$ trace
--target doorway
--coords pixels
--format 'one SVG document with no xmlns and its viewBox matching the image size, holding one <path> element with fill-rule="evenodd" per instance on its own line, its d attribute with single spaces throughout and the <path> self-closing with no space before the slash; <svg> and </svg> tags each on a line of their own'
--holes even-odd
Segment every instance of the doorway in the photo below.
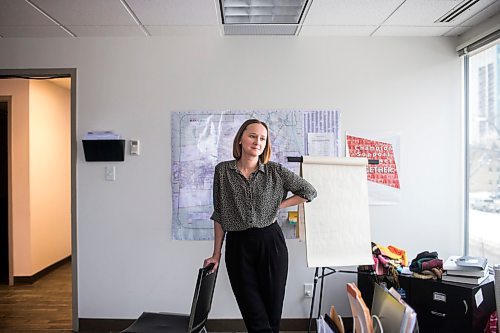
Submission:
<svg viewBox="0 0 500 333">
<path fill-rule="evenodd" d="M 0 100 L 0 284 L 9 284 L 9 230 L 8 205 L 9 201 L 8 194 L 8 112 L 8 102 L 6 101 Z"/>
<path fill-rule="evenodd" d="M 38 79 L 69 78 L 70 82 L 70 105 L 69 118 L 70 128 L 69 133 L 70 147 L 70 194 L 71 254 L 71 295 L 72 310 L 71 319 L 73 331 L 78 331 L 78 296 L 77 285 L 78 287 L 77 262 L 76 207 L 76 146 L 77 142 L 76 137 L 76 69 L 72 68 L 64 68 L 60 69 L 54 68 L 52 69 L 0 69 L 0 81 L 12 79 Z M 3 215 L 0 216 L 0 242 L 1 246 L 0 262 L 4 263 L 3 253 L 7 253 L 7 258 L 12 255 L 12 242 L 4 242 L 3 229 Z M 0 163 L 4 165 L 4 161 L 8 160 L 1 155 L 3 152 L 1 145 L 3 144 L 3 111 L 0 114 Z M 4 177 L 1 173 L 3 170 L 1 165 L 0 168 L 0 178 L 9 180 L 9 176 Z M 12 227 L 12 222 L 7 214 L 7 221 L 6 225 Z M 2 188 L 0 188 L 0 204 L 3 205 Z M 12 278 L 12 268 L 8 274 L 6 276 Z M 12 230 L 7 229 L 7 240 Z M 16 110 L 10 109 L 9 117 Z M 0 187 L 5 187 L 3 183 L 0 179 Z M 7 194 L 11 191 L 7 183 Z M 4 251 L 3 245 L 6 244 L 7 251 Z M 0 214 L 4 211 L 0 206 Z M 13 260 L 5 260 L 8 263 Z M 9 264 L 7 264 L 7 270 L 9 270 Z M 0 267 L 2 273 L 4 268 Z M 7 157 L 9 152 L 7 148 Z M 3 110 L 4 106 L 0 105 Z M 8 203 L 8 199 L 4 200 Z"/>
</svg>

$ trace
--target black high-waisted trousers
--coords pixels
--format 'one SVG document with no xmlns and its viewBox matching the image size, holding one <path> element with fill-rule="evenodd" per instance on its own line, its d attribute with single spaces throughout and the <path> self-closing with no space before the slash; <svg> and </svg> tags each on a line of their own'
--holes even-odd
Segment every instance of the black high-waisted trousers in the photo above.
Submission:
<svg viewBox="0 0 500 333">
<path fill-rule="evenodd" d="M 288 268 L 288 252 L 282 231 L 278 223 L 273 223 L 269 226 L 264 228 L 253 228 L 242 231 L 228 232 L 226 236 L 226 245 L 225 258 L 229 279 L 237 302 L 248 332 L 279 332 Z"/>
</svg>

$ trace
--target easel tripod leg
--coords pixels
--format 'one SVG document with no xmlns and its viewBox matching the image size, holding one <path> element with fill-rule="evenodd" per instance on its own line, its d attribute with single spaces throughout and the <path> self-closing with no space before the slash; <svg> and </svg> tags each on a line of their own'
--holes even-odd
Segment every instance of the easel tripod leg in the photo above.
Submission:
<svg viewBox="0 0 500 333">
<path fill-rule="evenodd" d="M 322 300 L 323 296 L 324 281 L 325 273 L 325 269 L 323 266 L 322 270 L 321 279 L 320 296 L 319 300 L 318 307 L 317 317 L 320 317 L 321 313 Z"/>
<path fill-rule="evenodd" d="M 313 312 L 315 297 L 316 290 L 317 284 L 318 279 L 319 267 L 316 267 L 315 272 L 313 284 L 313 291 L 310 309 L 310 312 L 308 324 L 308 333 L 312 332 L 311 331 L 311 328 Z"/>
</svg>

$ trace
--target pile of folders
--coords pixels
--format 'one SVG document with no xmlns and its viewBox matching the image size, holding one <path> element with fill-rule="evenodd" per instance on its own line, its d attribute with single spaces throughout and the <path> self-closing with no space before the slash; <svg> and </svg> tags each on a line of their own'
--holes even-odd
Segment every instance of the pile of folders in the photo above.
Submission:
<svg viewBox="0 0 500 333">
<path fill-rule="evenodd" d="M 487 258 L 466 256 L 450 256 L 443 265 L 444 273 L 441 280 L 445 281 L 469 284 L 478 285 L 487 279 L 489 275 L 489 270 L 487 262 Z"/>
</svg>

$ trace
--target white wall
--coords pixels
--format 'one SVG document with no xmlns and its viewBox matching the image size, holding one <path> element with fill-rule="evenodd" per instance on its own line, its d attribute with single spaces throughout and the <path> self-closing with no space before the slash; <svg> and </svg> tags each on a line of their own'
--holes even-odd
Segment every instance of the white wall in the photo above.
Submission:
<svg viewBox="0 0 500 333">
<path fill-rule="evenodd" d="M 30 39 L 0 39 L 0 68 L 77 67 L 77 136 L 80 140 L 88 130 L 114 130 L 125 137 L 141 139 L 141 157 L 127 156 L 123 163 L 84 163 L 80 141 L 77 170 L 78 222 L 78 297 L 80 318 L 134 318 L 143 310 L 188 312 L 195 278 L 195 271 L 212 252 L 212 242 L 172 241 L 171 235 L 170 144 L 170 112 L 186 110 L 257 109 L 337 109 L 342 111 L 342 130 L 394 131 L 401 134 L 401 204 L 394 206 L 379 206 L 370 208 L 373 240 L 385 245 L 392 244 L 407 250 L 410 259 L 423 250 L 437 250 L 442 258 L 460 252 L 462 247 L 461 194 L 461 62 L 454 52 L 456 40 L 444 38 L 372 38 L 222 37 L 216 38 L 172 38 Z M 313 270 L 306 268 L 304 243 L 289 239 L 290 267 L 283 318 L 308 317 L 309 300 L 303 298 L 303 282 L 312 282 Z M 240 318 L 223 265 L 219 276 L 211 318 Z M 325 303 L 334 302 L 344 316 L 349 313 L 344 282 L 356 279 L 355 275 L 337 274 L 328 278 Z M 104 181 L 104 165 L 117 166 L 116 182 Z"/>
</svg>

